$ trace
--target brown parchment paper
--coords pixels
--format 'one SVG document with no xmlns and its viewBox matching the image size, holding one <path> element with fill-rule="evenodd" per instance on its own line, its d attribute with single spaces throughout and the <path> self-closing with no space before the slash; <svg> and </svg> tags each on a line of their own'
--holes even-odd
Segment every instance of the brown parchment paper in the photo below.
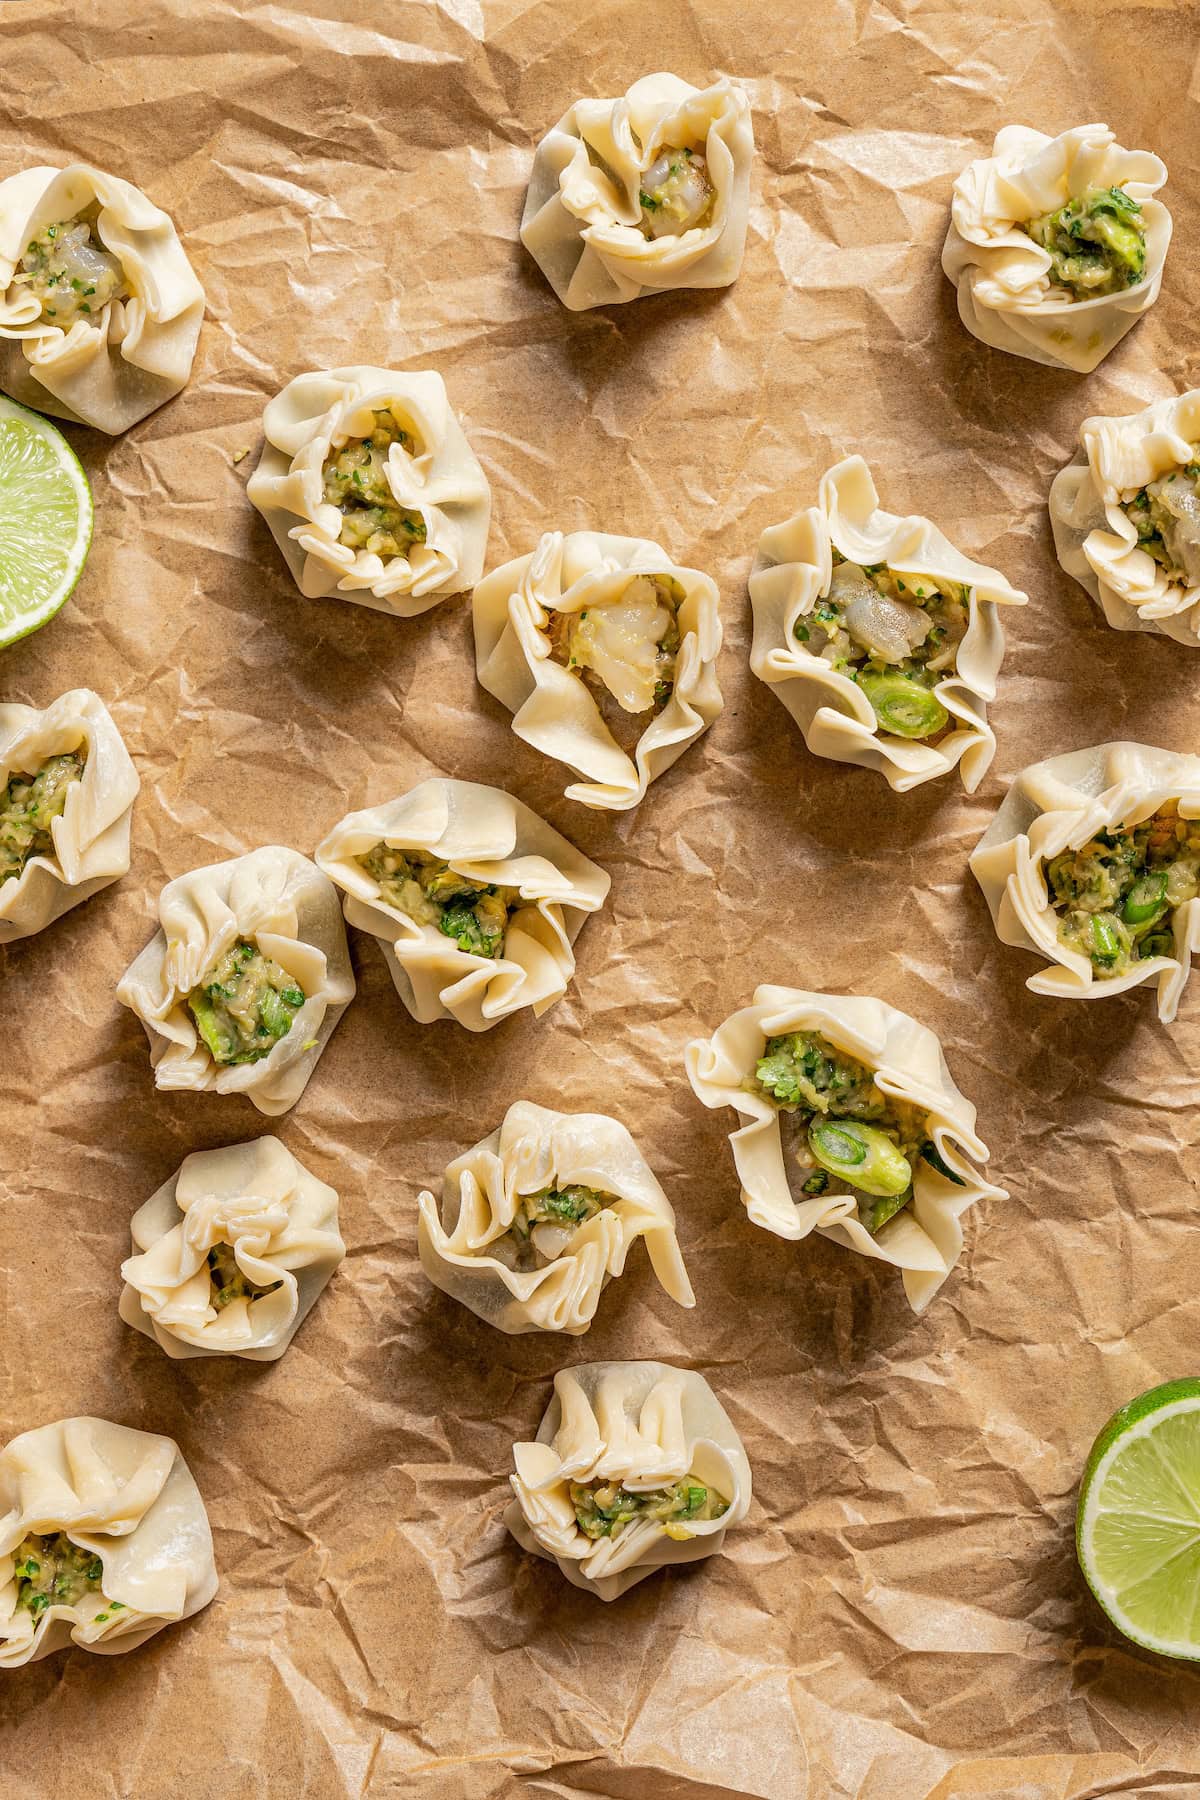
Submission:
<svg viewBox="0 0 1200 1800">
<path fill-rule="evenodd" d="M 1200 656 L 1160 638 L 1116 633 L 1053 562 L 1045 496 L 1086 414 L 1129 411 L 1198 382 L 1197 11 L 1169 0 L 797 0 L 745 9 L 737 0 L 272 1 L 10 0 L 0 7 L 0 172 L 83 156 L 140 184 L 174 216 L 209 299 L 194 378 L 182 397 L 116 442 L 70 428 L 97 493 L 97 537 L 80 589 L 56 622 L 0 658 L 3 697 L 39 703 L 86 682 L 109 703 L 142 773 L 130 876 L 37 938 L 0 951 L 0 1426 L 4 1435 L 86 1411 L 177 1437 L 208 1501 L 222 1585 L 210 1609 L 124 1659 L 61 1655 L 0 1682 L 0 1790 L 8 1800 L 165 1800 L 190 1796 L 843 1800 L 1051 1800 L 1200 1794 L 1197 1675 L 1121 1643 L 1083 1590 L 1071 1547 L 1075 1485 L 1094 1433 L 1118 1403 L 1198 1363 L 1196 993 L 1167 1032 L 1145 991 L 1093 1006 L 1040 1000 L 1022 986 L 1035 962 L 997 944 L 965 861 L 1014 772 L 1035 757 L 1119 736 L 1194 750 Z M 553 527 L 647 534 L 721 583 L 725 714 L 631 815 L 600 816 L 563 800 L 564 771 L 521 744 L 475 681 L 465 600 L 410 622 L 298 594 L 246 494 L 265 399 L 299 369 L 357 361 L 440 370 L 495 492 L 489 568 Z M 270 1123 L 242 1100 L 155 1093 L 141 1025 L 113 997 L 170 876 L 274 840 L 309 852 L 337 817 L 437 773 L 509 785 L 614 875 L 611 904 L 583 930 L 574 987 L 540 1023 L 524 1015 L 481 1037 L 408 1019 L 371 939 L 352 938 L 360 990 L 294 1113 Z M 972 1214 L 962 1263 L 920 1321 L 893 1274 L 822 1241 L 790 1246 L 747 1224 L 719 1116 L 693 1099 L 681 1053 L 767 980 L 881 995 L 938 1030 L 1011 1198 Z M 760 530 L 812 496 L 821 470 L 854 449 L 868 456 L 888 509 L 921 512 L 1032 596 L 1009 616 L 995 767 L 973 801 L 950 778 L 897 798 L 878 777 L 810 757 L 780 703 L 749 675 L 747 575 Z M 1091 378 L 1054 373 L 989 350 L 964 334 L 938 263 L 953 175 L 1013 119 L 1054 131 L 1097 118 L 1167 160 L 1176 232 L 1158 305 Z M 612 1112 L 631 1128 L 674 1201 L 698 1308 L 675 1309 L 637 1253 L 585 1339 L 504 1338 L 425 1282 L 415 1254 L 416 1193 L 519 1098 Z M 737 286 L 574 315 L 561 308 L 516 239 L 532 146 L 578 94 L 611 95 L 658 67 L 699 83 L 729 72 L 750 90 L 758 148 L 746 260 Z M 746 1440 L 756 1502 L 723 1556 L 601 1606 L 516 1548 L 501 1524 L 512 1440 L 534 1433 L 558 1366 L 621 1355 L 678 1359 L 706 1373 Z M 129 1216 L 189 1152 L 271 1130 L 340 1193 L 348 1257 L 281 1363 L 171 1362 L 116 1316 Z"/>
</svg>

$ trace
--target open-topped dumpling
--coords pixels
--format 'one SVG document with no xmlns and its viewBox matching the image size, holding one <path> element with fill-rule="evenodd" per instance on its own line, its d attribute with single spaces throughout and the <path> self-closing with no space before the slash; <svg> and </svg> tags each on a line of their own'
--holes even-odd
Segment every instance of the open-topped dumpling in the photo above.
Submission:
<svg viewBox="0 0 1200 1800">
<path fill-rule="evenodd" d="M 405 618 L 424 613 L 447 595 L 472 587 L 482 573 L 491 507 L 490 487 L 449 404 L 443 379 L 433 371 L 411 373 L 364 366 L 298 375 L 267 405 L 264 414 L 265 446 L 246 493 L 265 519 L 302 593 L 308 597 L 337 596 Z"/>
<path fill-rule="evenodd" d="M 1005 648 L 998 606 L 1024 604 L 1027 597 L 995 570 L 965 558 L 927 518 L 884 513 L 866 461 L 855 455 L 834 466 L 820 481 L 818 505 L 764 531 L 749 584 L 754 618 L 751 668 L 777 694 L 799 725 L 811 752 L 877 770 L 899 792 L 960 767 L 964 787 L 973 792 L 991 762 L 996 742 L 986 719 Z"/>
<path fill-rule="evenodd" d="M 737 1432 L 702 1375 L 656 1362 L 605 1362 L 578 1365 L 555 1376 L 554 1394 L 535 1441 L 514 1445 L 515 1474 L 509 1479 L 516 1497 L 505 1514 L 507 1526 L 524 1549 L 553 1560 L 572 1583 L 608 1602 L 660 1567 L 697 1561 L 720 1551 L 726 1530 L 745 1519 L 751 1500 L 751 1471 Z"/>
<path fill-rule="evenodd" d="M 346 920 L 380 939 L 397 989 L 410 1014 L 421 1023 L 451 1017 L 472 1031 L 483 1031 L 526 1005 L 538 1016 L 563 995 L 576 967 L 572 946 L 586 918 L 604 903 L 610 878 L 521 802 L 496 787 L 432 778 L 395 800 L 345 816 L 316 849 L 317 864 L 344 891 Z"/>
<path fill-rule="evenodd" d="M 1149 152 L 1123 150 L 1105 125 L 1076 126 L 1053 139 L 1023 126 L 1007 126 L 997 134 L 991 156 L 971 162 L 955 182 L 951 221 L 942 255 L 943 270 L 956 287 L 960 316 L 970 332 L 985 343 L 1046 365 L 1085 373 L 1094 369 L 1157 297 L 1173 222 L 1165 206 L 1152 197 L 1168 178 L 1164 164 Z"/>
<path fill-rule="evenodd" d="M 82 163 L 62 169 L 36 167 L 0 182 L 0 388 L 30 407 L 116 435 L 176 395 L 189 378 L 205 301 L 170 218 L 130 184 Z"/>
<path fill-rule="evenodd" d="M 445 1168 L 441 1206 L 430 1191 L 419 1197 L 419 1247 L 422 1264 L 431 1281 L 488 1322 L 509 1333 L 549 1330 L 578 1334 L 588 1330 L 608 1279 L 622 1275 L 630 1245 L 643 1238 L 656 1276 L 671 1298 L 689 1308 L 695 1302 L 679 1250 L 672 1207 L 627 1129 L 616 1120 L 594 1113 L 565 1114 L 521 1100 L 510 1107 L 498 1129 Z"/>
<path fill-rule="evenodd" d="M 280 1358 L 346 1252 L 338 1228 L 337 1192 L 316 1178 L 273 1136 L 188 1156 L 177 1171 L 132 1217 L 131 1231 L 135 1252 L 122 1266 L 121 1318 L 156 1342 L 174 1359 L 225 1353 L 263 1362 Z"/>
<path fill-rule="evenodd" d="M 1156 631 L 1193 647 L 1200 641 L 1200 388 L 1126 416 L 1088 418 L 1080 428 L 1078 453 L 1058 474 L 1050 490 L 1049 509 L 1059 563 L 1098 601 L 1109 624 L 1121 630 Z"/>
<path fill-rule="evenodd" d="M 0 1669 L 20 1667 L 73 1644 L 100 1654 L 115 1655 L 135 1648 L 168 1624 L 189 1617 L 208 1604 L 217 1590 L 211 1535 L 203 1502 L 179 1449 L 172 1439 L 90 1417 L 76 1417 L 30 1430 L 12 1439 L 0 1452 Z"/>
<path fill-rule="evenodd" d="M 132 806 L 141 784 L 118 730 L 102 701 L 89 689 L 76 689 L 62 695 L 44 710 L 18 704 L 0 705 L 0 943 L 30 936 L 129 871 Z"/>
<path fill-rule="evenodd" d="M 1046 759 L 1020 773 L 970 860 L 1002 942 L 1038 953 L 1052 965 L 1026 981 L 1031 991 L 1063 998 L 1099 999 L 1151 981 L 1157 982 L 1159 1017 L 1166 1023 L 1174 1019 L 1200 939 L 1200 758 L 1128 742 L 1115 742 Z"/>
<path fill-rule="evenodd" d="M 567 797 L 599 809 L 624 810 L 638 804 L 650 782 L 672 765 L 718 716 L 723 705 L 715 668 L 722 639 L 716 583 L 707 575 L 676 564 L 650 540 L 580 532 L 546 534 L 533 554 L 516 559 L 489 574 L 476 588 L 473 604 L 479 682 L 512 712 L 516 735 L 587 778 L 566 788 Z"/>
<path fill-rule="evenodd" d="M 336 890 L 314 864 L 295 851 L 273 845 L 194 871 L 167 884 L 159 898 L 160 930 L 122 977 L 116 995 L 141 1018 L 149 1037 L 158 1088 L 244 1093 L 264 1114 L 280 1114 L 296 1103 L 355 988 Z"/>
<path fill-rule="evenodd" d="M 975 1109 L 952 1082 L 936 1034 L 882 1001 L 762 985 L 750 1006 L 731 1015 L 709 1040 L 695 1040 L 686 1047 L 686 1068 L 694 1090 L 707 1107 L 733 1106 L 743 1122 L 730 1139 L 749 1219 L 782 1237 L 799 1241 L 815 1229 L 850 1248 L 901 1269 L 909 1303 L 922 1312 L 955 1264 L 962 1248 L 961 1215 L 980 1198 L 1006 1196 L 976 1172 L 989 1153 L 975 1131 Z"/>
<path fill-rule="evenodd" d="M 521 238 L 562 302 L 573 310 L 629 301 L 653 291 L 728 286 L 739 274 L 745 242 L 753 138 L 748 100 L 743 90 L 724 78 L 701 91 L 667 73 L 641 77 L 621 99 L 579 99 L 538 145 L 521 224 Z"/>
</svg>

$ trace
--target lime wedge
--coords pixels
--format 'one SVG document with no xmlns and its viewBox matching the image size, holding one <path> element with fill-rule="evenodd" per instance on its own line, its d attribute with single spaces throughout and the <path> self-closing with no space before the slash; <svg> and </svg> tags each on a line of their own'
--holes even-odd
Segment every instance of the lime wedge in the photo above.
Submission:
<svg viewBox="0 0 1200 1800">
<path fill-rule="evenodd" d="M 83 468 L 61 432 L 44 418 L 0 396 L 0 649 L 33 632 L 57 613 L 77 583 L 90 547 L 93 518 L 92 498 Z"/>
<path fill-rule="evenodd" d="M 1149 1390 L 1118 1411 L 1099 1434 L 1084 1470 L 1077 1513 L 1077 1553 L 1084 1576 L 1103 1610 L 1124 1635 L 1146 1648 L 1173 1657 L 1200 1660 L 1200 1380 L 1188 1377 Z"/>
</svg>

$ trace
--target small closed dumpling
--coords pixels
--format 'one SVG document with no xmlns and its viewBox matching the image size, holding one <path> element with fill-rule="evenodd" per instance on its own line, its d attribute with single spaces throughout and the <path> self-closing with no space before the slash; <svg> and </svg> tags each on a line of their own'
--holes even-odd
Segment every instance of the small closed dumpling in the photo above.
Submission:
<svg viewBox="0 0 1200 1800">
<path fill-rule="evenodd" d="M 746 1518 L 751 1498 L 751 1472 L 739 1435 L 705 1379 L 698 1373 L 655 1361 L 586 1363 L 560 1372 L 535 1441 L 514 1445 L 515 1474 L 510 1479 L 515 1498 L 505 1513 L 506 1525 L 523 1548 L 554 1561 L 573 1584 L 609 1602 L 663 1566 L 695 1562 L 721 1550 L 726 1530 Z"/>
<path fill-rule="evenodd" d="M 309 859 L 285 847 L 268 846 L 169 881 L 159 897 L 160 930 L 122 976 L 116 995 L 141 1018 L 150 1041 L 156 1084 L 160 1089 L 243 1093 L 263 1114 L 280 1115 L 296 1103 L 355 988 L 338 897 L 331 883 Z"/>
<path fill-rule="evenodd" d="M 119 732 L 102 700 L 89 689 L 76 689 L 62 695 L 44 710 L 19 704 L 0 704 L 0 944 L 32 935 L 129 871 L 132 807 L 141 783 Z"/>
<path fill-rule="evenodd" d="M 1194 648 L 1200 641 L 1200 388 L 1126 416 L 1089 418 L 1081 425 L 1077 456 L 1055 477 L 1048 505 L 1058 561 L 1100 605 L 1108 623 L 1120 630 L 1157 632 Z"/>
<path fill-rule="evenodd" d="M 687 1045 L 686 1069 L 696 1094 L 708 1108 L 734 1107 L 742 1123 L 729 1139 L 750 1221 L 786 1239 L 801 1240 L 815 1229 L 848 1248 L 901 1269 L 908 1303 L 919 1314 L 942 1285 L 962 1250 L 961 1214 L 981 1199 L 1007 1197 L 977 1172 L 990 1155 L 975 1131 L 976 1111 L 950 1078 L 937 1036 L 909 1016 L 874 998 L 839 996 L 764 984 L 755 991 L 752 1005 L 731 1015 L 710 1038 Z"/>
<path fill-rule="evenodd" d="M 998 607 L 1023 605 L 1027 598 L 994 569 L 965 558 L 928 519 L 884 512 L 866 461 L 853 455 L 830 469 L 821 479 L 817 505 L 763 532 L 749 585 L 754 621 L 750 668 L 784 702 L 814 754 L 877 770 L 899 793 L 959 768 L 965 790 L 974 792 L 993 758 L 996 742 L 987 718 L 1005 648 Z"/>
<path fill-rule="evenodd" d="M 395 800 L 345 816 L 316 849 L 316 862 L 344 893 L 345 920 L 380 939 L 398 993 L 412 1016 L 422 1024 L 450 1017 L 474 1032 L 484 1031 L 525 1006 L 538 1018 L 562 996 L 575 970 L 573 944 L 587 917 L 600 909 L 608 893 L 610 878 L 529 808 L 497 787 L 434 777 Z"/>
<path fill-rule="evenodd" d="M 1200 758 L 1130 742 L 1114 742 L 1050 758 L 1026 768 L 1012 784 L 994 820 L 970 858 L 1001 942 L 1037 953 L 1051 965 L 1026 981 L 1031 991 L 1060 998 L 1101 999 L 1151 981 L 1157 984 L 1159 1018 L 1173 1021 L 1200 941 Z"/>
<path fill-rule="evenodd" d="M 653 541 L 588 532 L 545 534 L 536 551 L 493 570 L 476 588 L 473 603 L 477 669 L 480 683 L 513 713 L 513 730 L 525 741 L 587 778 L 566 788 L 566 796 L 598 809 L 626 810 L 640 802 L 650 782 L 669 768 L 718 716 L 723 706 L 715 666 L 722 639 L 717 586 L 710 576 L 676 564 Z"/>
<path fill-rule="evenodd" d="M 728 286 L 740 272 L 748 220 L 750 172 L 754 148 L 749 103 L 744 90 L 724 77 L 702 91 L 666 72 L 638 79 L 622 98 L 578 100 L 538 145 L 521 222 L 521 239 L 560 299 L 572 311 L 628 301 L 655 292 Z"/>
<path fill-rule="evenodd" d="M 189 1155 L 173 1176 L 135 1213 L 130 1226 L 135 1252 L 122 1265 L 121 1317 L 176 1359 L 223 1354 L 264 1362 L 279 1359 L 346 1253 L 338 1228 L 338 1193 L 310 1173 L 276 1138 L 269 1136 L 254 1141 Z"/>
<path fill-rule="evenodd" d="M 0 388 L 29 407 L 116 436 L 166 402 L 184 387 L 191 371 L 204 308 L 204 295 L 169 217 L 133 185 L 80 162 L 63 169 L 35 166 L 0 183 Z"/>
<path fill-rule="evenodd" d="M 441 1206 L 430 1191 L 419 1196 L 419 1248 L 422 1265 L 431 1281 L 489 1323 L 510 1334 L 541 1330 L 580 1334 L 588 1329 L 607 1281 L 622 1274 L 630 1246 L 644 1239 L 657 1280 L 674 1300 L 688 1308 L 695 1304 L 677 1241 L 673 1208 L 627 1129 L 613 1118 L 593 1113 L 566 1114 L 520 1100 L 509 1108 L 499 1128 L 445 1168 Z"/>
<path fill-rule="evenodd" d="M 1153 196 L 1168 178 L 1164 163 L 1150 152 L 1124 150 L 1106 125 L 1077 126 L 1053 138 L 1023 126 L 1006 126 L 997 134 L 991 156 L 971 162 L 955 182 L 951 220 L 942 254 L 943 271 L 955 286 L 961 319 L 973 336 L 994 347 L 1048 366 L 1084 373 L 1092 371 L 1157 298 L 1172 228 L 1171 213 Z"/>
<path fill-rule="evenodd" d="M 91 1417 L 75 1417 L 21 1433 L 0 1450 L 0 1669 L 20 1667 L 73 1644 L 100 1654 L 115 1655 L 138 1647 L 166 1625 L 190 1617 L 209 1603 L 218 1587 L 209 1522 L 194 1479 L 173 1439 Z"/>
<path fill-rule="evenodd" d="M 433 371 L 410 373 L 364 365 L 300 374 L 267 404 L 264 415 L 265 443 L 259 463 L 247 486 L 248 497 L 265 519 L 301 592 L 308 597 L 333 596 L 405 618 L 424 613 L 446 596 L 471 588 L 482 573 L 491 509 L 490 486 L 450 406 L 442 377 Z"/>
</svg>

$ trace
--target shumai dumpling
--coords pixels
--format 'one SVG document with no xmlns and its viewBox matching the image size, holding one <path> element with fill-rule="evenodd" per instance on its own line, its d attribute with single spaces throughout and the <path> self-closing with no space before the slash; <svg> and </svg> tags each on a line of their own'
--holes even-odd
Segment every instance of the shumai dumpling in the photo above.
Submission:
<svg viewBox="0 0 1200 1800">
<path fill-rule="evenodd" d="M 1082 424 L 1076 458 L 1055 476 L 1048 505 L 1058 559 L 1064 570 L 1080 582 L 1102 609 L 1107 622 L 1119 630 L 1158 632 L 1193 647 L 1200 641 L 1200 388 L 1126 416 L 1089 418 Z"/>
<path fill-rule="evenodd" d="M 122 1266 L 123 1288 L 118 1309 L 123 1321 L 155 1340 L 172 1359 L 228 1353 L 259 1362 L 279 1359 L 346 1253 L 338 1228 L 338 1194 L 315 1177 L 273 1136 L 255 1141 L 188 1155 L 177 1172 L 132 1216 L 131 1233 L 135 1252 Z"/>
<path fill-rule="evenodd" d="M 132 806 L 140 787 L 139 777 L 107 708 L 91 689 L 69 690 L 43 710 L 19 704 L 0 704 L 0 944 L 32 935 L 129 871 Z"/>
<path fill-rule="evenodd" d="M 248 497 L 265 519 L 301 592 L 308 597 L 335 596 L 405 618 L 426 612 L 446 596 L 472 587 L 482 573 L 491 509 L 490 486 L 450 406 L 442 377 L 433 371 L 409 373 L 364 365 L 298 375 L 267 405 L 264 415 L 265 442 L 259 464 L 247 486 Z"/>
<path fill-rule="evenodd" d="M 209 1524 L 201 1496 L 177 1445 L 170 1438 L 90 1417 L 76 1417 L 23 1432 L 0 1450 L 0 1668 L 17 1668 L 73 1644 L 100 1654 L 116 1655 L 136 1648 L 166 1625 L 189 1617 L 210 1603 L 218 1586 Z"/>
<path fill-rule="evenodd" d="M 1022 126 L 1007 126 L 997 134 L 991 156 L 971 162 L 954 183 L 952 217 L 942 254 L 943 270 L 956 288 L 960 317 L 972 335 L 989 345 L 1045 365 L 1085 373 L 1093 370 L 1157 298 L 1172 227 L 1170 212 L 1152 196 L 1167 180 L 1166 166 L 1151 152 L 1123 150 L 1105 125 L 1076 126 L 1054 138 Z"/>
<path fill-rule="evenodd" d="M 610 878 L 529 808 L 497 787 L 434 777 L 395 800 L 345 816 L 316 849 L 318 866 L 345 892 L 345 920 L 380 939 L 397 991 L 411 1015 L 421 1024 L 448 1017 L 479 1033 L 527 1005 L 538 1018 L 562 996 L 575 971 L 573 944 L 587 917 L 603 905 Z"/>
<path fill-rule="evenodd" d="M 566 1114 L 520 1100 L 509 1108 L 500 1127 L 445 1168 L 441 1208 L 430 1191 L 420 1194 L 418 1239 L 422 1265 L 433 1284 L 500 1329 L 513 1334 L 545 1329 L 579 1335 L 588 1329 L 608 1279 L 622 1275 L 630 1245 L 644 1238 L 655 1274 L 668 1295 L 687 1308 L 695 1303 L 678 1245 L 673 1208 L 627 1129 L 615 1119 L 595 1113 Z"/>
<path fill-rule="evenodd" d="M 751 669 L 783 701 L 815 754 L 877 770 L 900 793 L 959 767 L 964 788 L 974 792 L 992 760 L 996 743 L 987 718 L 1005 648 L 998 606 L 1025 604 L 1027 597 L 995 570 L 964 557 L 927 518 L 883 512 L 869 468 L 859 455 L 831 467 L 821 480 L 817 505 L 763 532 L 749 585 L 754 621 Z"/>
<path fill-rule="evenodd" d="M 33 409 L 116 436 L 172 398 L 188 382 L 204 309 L 204 295 L 170 219 L 134 185 L 79 162 L 64 169 L 37 166 L 0 182 L 0 388 Z"/>
<path fill-rule="evenodd" d="M 702 91 L 666 72 L 639 78 L 621 99 L 579 99 L 538 144 L 521 223 L 521 240 L 562 302 L 573 311 L 629 301 L 653 292 L 729 286 L 738 276 L 743 256 L 749 208 L 749 179 L 754 147 L 749 105 L 745 92 L 724 77 Z"/>
<path fill-rule="evenodd" d="M 717 587 L 711 577 L 674 563 L 658 545 L 648 540 L 588 532 L 545 534 L 535 552 L 503 565 L 477 585 L 473 605 L 477 668 L 480 683 L 514 714 L 513 731 L 526 742 L 588 778 L 565 788 L 566 796 L 600 810 L 626 810 L 640 802 L 650 782 L 669 768 L 718 716 L 723 705 L 715 668 L 722 640 Z"/>
<path fill-rule="evenodd" d="M 729 1139 L 750 1221 L 786 1239 L 801 1240 L 815 1229 L 848 1248 L 899 1268 L 912 1310 L 922 1312 L 958 1260 L 963 1241 L 961 1215 L 980 1199 L 1007 1197 L 976 1172 L 990 1155 L 975 1131 L 976 1110 L 954 1085 L 935 1034 L 905 1014 L 874 998 L 838 996 L 764 984 L 755 991 L 752 1005 L 731 1015 L 710 1038 L 687 1045 L 686 1069 L 697 1096 L 710 1108 L 733 1106 L 742 1122 Z"/>
<path fill-rule="evenodd" d="M 573 1584 L 609 1602 L 659 1568 L 703 1559 L 721 1550 L 726 1530 L 745 1519 L 751 1500 L 751 1470 L 738 1434 L 704 1377 L 692 1371 L 650 1361 L 582 1363 L 555 1376 L 554 1395 L 534 1441 L 514 1445 L 513 1501 L 504 1520 L 522 1548 L 552 1560 Z"/>
<path fill-rule="evenodd" d="M 1158 1015 L 1167 1024 L 1174 1019 L 1200 939 L 1200 758 L 1129 742 L 1114 742 L 1050 758 L 1026 768 L 1014 781 L 992 823 L 969 860 L 1002 942 L 1042 955 L 1051 967 L 1027 979 L 1030 990 L 1060 998 L 1099 999 L 1154 980 L 1158 985 Z"/>
<path fill-rule="evenodd" d="M 245 1094 L 263 1114 L 279 1115 L 296 1103 L 356 987 L 337 895 L 330 881 L 307 858 L 287 848 L 270 846 L 193 871 L 168 883 L 159 898 L 160 930 L 122 976 L 116 995 L 141 1018 L 149 1037 L 157 1087 L 163 1089 Z"/>
</svg>

